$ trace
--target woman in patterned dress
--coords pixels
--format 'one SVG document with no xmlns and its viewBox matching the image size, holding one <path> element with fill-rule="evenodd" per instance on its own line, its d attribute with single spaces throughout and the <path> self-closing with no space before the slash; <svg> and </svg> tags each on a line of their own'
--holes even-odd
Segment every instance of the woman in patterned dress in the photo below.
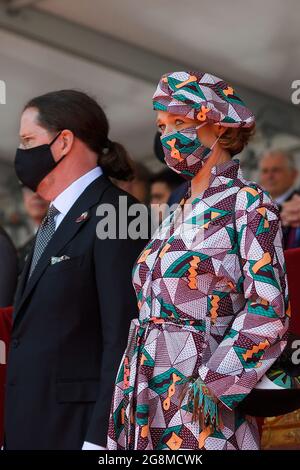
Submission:
<svg viewBox="0 0 300 470">
<path fill-rule="evenodd" d="M 163 75 L 153 98 L 167 165 L 191 182 L 188 193 L 174 212 L 168 216 L 142 252 L 133 269 L 133 280 L 139 308 L 139 318 L 132 322 L 127 347 L 117 376 L 113 398 L 107 444 L 108 449 L 178 450 L 215 449 L 259 449 L 259 437 L 255 419 L 241 414 L 238 405 L 250 392 L 280 354 L 286 344 L 283 337 L 288 325 L 289 311 L 281 232 L 278 210 L 268 195 L 255 183 L 244 180 L 238 160 L 231 158 L 243 149 L 254 129 L 254 117 L 232 87 L 220 79 L 207 73 L 193 72 L 178 72 Z"/>
</svg>

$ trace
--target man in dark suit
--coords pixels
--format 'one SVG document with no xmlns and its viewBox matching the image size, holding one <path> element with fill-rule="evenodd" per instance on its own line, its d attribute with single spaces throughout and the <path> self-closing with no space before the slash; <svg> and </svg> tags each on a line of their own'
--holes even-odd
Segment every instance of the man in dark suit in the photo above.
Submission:
<svg viewBox="0 0 300 470">
<path fill-rule="evenodd" d="M 47 215 L 42 223 L 20 279 L 15 302 L 11 347 L 9 352 L 5 412 L 5 449 L 68 449 L 105 448 L 108 422 L 113 387 L 117 371 L 126 343 L 130 321 L 137 315 L 136 299 L 131 282 L 131 269 L 146 240 L 129 238 L 99 238 L 99 210 L 104 203 L 116 211 L 118 229 L 120 196 L 126 197 L 130 208 L 136 200 L 113 185 L 103 172 L 110 176 L 129 170 L 122 159 L 121 145 L 109 141 L 107 137 L 108 127 L 105 115 L 99 105 L 83 93 L 67 90 L 48 94 L 30 101 L 23 112 L 21 122 L 21 149 L 16 156 L 16 168 L 19 179 L 51 203 Z"/>
</svg>

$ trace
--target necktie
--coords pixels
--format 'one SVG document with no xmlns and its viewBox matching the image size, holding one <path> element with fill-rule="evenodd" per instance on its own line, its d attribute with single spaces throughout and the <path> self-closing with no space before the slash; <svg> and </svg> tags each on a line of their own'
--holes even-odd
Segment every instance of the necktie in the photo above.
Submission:
<svg viewBox="0 0 300 470">
<path fill-rule="evenodd" d="M 55 231 L 55 222 L 54 218 L 59 212 L 54 205 L 51 205 L 48 210 L 47 214 L 43 220 L 39 228 L 36 238 L 32 260 L 30 269 L 28 279 L 30 278 L 38 262 L 49 242 L 53 235 Z"/>
</svg>

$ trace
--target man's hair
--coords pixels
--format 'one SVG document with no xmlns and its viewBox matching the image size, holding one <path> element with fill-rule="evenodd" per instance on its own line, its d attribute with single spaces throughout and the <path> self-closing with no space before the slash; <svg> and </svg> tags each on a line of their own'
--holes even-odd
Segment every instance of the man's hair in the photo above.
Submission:
<svg viewBox="0 0 300 470">
<path fill-rule="evenodd" d="M 166 169 L 154 175 L 153 176 L 151 180 L 151 184 L 160 182 L 161 183 L 165 183 L 171 190 L 175 189 L 183 183 L 184 179 L 173 171 L 173 170 Z"/>
<path fill-rule="evenodd" d="M 266 157 L 268 156 L 273 157 L 280 154 L 281 155 L 285 156 L 284 157 L 287 161 L 288 165 L 291 170 L 296 170 L 297 168 L 294 155 L 290 151 L 281 149 L 272 149 L 274 150 L 269 150 L 263 153 L 261 157 L 261 160 Z"/>
<path fill-rule="evenodd" d="M 93 151 L 97 154 L 100 166 L 107 175 L 119 179 L 130 179 L 132 176 L 132 168 L 129 162 L 129 155 L 123 146 L 117 142 L 113 142 L 108 139 L 109 127 L 108 120 L 104 111 L 97 101 L 85 93 L 77 90 L 68 89 L 50 92 L 40 96 L 33 98 L 25 105 L 24 110 L 31 108 L 36 108 L 38 112 L 38 124 L 44 128 L 54 136 L 60 131 L 67 129 L 73 132 L 74 135 L 88 146 Z"/>
</svg>

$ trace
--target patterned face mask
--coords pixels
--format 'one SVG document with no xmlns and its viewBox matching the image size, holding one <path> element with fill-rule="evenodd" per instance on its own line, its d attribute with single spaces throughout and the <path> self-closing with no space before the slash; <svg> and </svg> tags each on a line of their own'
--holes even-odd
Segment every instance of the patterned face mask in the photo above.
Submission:
<svg viewBox="0 0 300 470">
<path fill-rule="evenodd" d="M 161 140 L 167 165 L 174 171 L 189 181 L 197 174 L 211 154 L 214 147 L 220 137 L 219 136 L 210 148 L 205 146 L 198 138 L 197 130 L 207 124 L 205 123 L 198 126 L 187 128 L 181 131 L 172 132 L 161 136 Z"/>
</svg>

